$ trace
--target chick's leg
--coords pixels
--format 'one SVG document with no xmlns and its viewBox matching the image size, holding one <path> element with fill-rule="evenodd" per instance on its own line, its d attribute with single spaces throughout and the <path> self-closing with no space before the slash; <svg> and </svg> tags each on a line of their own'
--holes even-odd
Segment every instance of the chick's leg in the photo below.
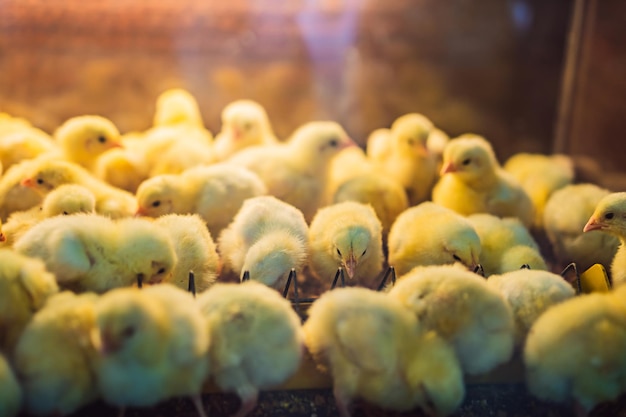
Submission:
<svg viewBox="0 0 626 417">
<path fill-rule="evenodd" d="M 350 409 L 350 401 L 351 403 L 350 397 L 343 392 L 336 384 L 333 391 L 333 393 L 335 398 L 336 404 L 340 417 L 351 417 Z"/>
<path fill-rule="evenodd" d="M 201 396 L 200 394 L 196 394 L 191 396 L 191 399 L 200 417 L 208 417 L 208 416 L 204 409 Z"/>
<path fill-rule="evenodd" d="M 232 417 L 244 417 L 248 415 L 256 406 L 258 401 L 258 390 L 251 386 L 242 387 L 236 391 L 242 402 L 242 403 L 239 409 Z"/>
</svg>

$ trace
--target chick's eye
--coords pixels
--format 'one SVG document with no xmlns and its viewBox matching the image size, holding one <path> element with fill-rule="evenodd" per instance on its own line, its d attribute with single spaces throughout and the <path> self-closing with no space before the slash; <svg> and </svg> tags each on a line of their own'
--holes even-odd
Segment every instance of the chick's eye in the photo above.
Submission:
<svg viewBox="0 0 626 417">
<path fill-rule="evenodd" d="M 607 212 L 604 216 L 605 219 L 609 220 L 614 218 L 614 213 L 610 212 L 608 214 Z"/>
<path fill-rule="evenodd" d="M 131 326 L 127 326 L 129 327 L 124 328 L 121 333 L 124 338 L 128 338 L 134 335 L 135 331 L 135 328 Z"/>
<path fill-rule="evenodd" d="M 466 166 L 470 164 L 471 160 L 470 158 L 467 158 L 462 161 L 462 165 Z"/>
<path fill-rule="evenodd" d="M 164 267 L 160 268 L 157 272 L 157 274 L 163 274 L 165 272 L 165 268 Z"/>
<path fill-rule="evenodd" d="M 107 141 L 106 137 L 102 136 L 99 136 L 97 140 L 98 140 L 99 143 L 105 143 Z"/>
<path fill-rule="evenodd" d="M 366 254 L 367 250 L 367 249 L 363 251 L 361 256 L 364 256 Z"/>
<path fill-rule="evenodd" d="M 458 255 L 454 254 L 453 255 L 453 259 L 457 261 L 461 262 L 461 258 Z"/>
<path fill-rule="evenodd" d="M 337 247 L 336 251 L 339 256 L 343 256 L 342 255 L 339 249 Z"/>
<path fill-rule="evenodd" d="M 153 207 L 159 207 L 161 203 L 160 200 L 158 200 L 154 201 L 151 205 Z"/>
<path fill-rule="evenodd" d="M 340 142 L 336 139 L 332 139 L 328 142 L 329 146 L 333 147 L 337 147 L 339 143 Z"/>
<path fill-rule="evenodd" d="M 36 183 L 40 185 L 44 184 L 44 180 L 40 178 L 38 178 L 36 182 L 38 182 Z"/>
</svg>

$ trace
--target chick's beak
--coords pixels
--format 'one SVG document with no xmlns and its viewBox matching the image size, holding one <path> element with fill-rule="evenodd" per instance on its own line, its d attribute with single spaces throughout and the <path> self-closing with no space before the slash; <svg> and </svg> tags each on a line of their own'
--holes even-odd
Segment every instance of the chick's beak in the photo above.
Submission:
<svg viewBox="0 0 626 417">
<path fill-rule="evenodd" d="M 139 206 L 136 211 L 135 213 L 135 217 L 146 216 L 147 214 L 147 210 L 143 207 Z"/>
<path fill-rule="evenodd" d="M 344 261 L 345 265 L 345 268 L 349 278 L 352 279 L 354 276 L 357 265 L 357 261 L 353 253 L 350 253 L 347 260 Z"/>
<path fill-rule="evenodd" d="M 429 156 L 430 153 L 428 149 L 425 144 L 420 144 L 417 148 L 417 154 L 422 157 L 425 157 Z"/>
<path fill-rule="evenodd" d="M 347 136 L 346 136 L 343 141 L 339 144 L 339 149 L 343 149 L 348 148 L 355 146 L 357 146 L 356 142 L 354 142 L 354 140 Z"/>
<path fill-rule="evenodd" d="M 20 185 L 24 186 L 25 187 L 32 187 L 34 186 L 34 182 L 32 178 L 24 178 L 26 179 L 21 180 Z"/>
<path fill-rule="evenodd" d="M 124 145 L 120 142 L 111 142 L 110 147 L 111 148 L 124 148 Z"/>
<path fill-rule="evenodd" d="M 450 173 L 458 171 L 457 170 L 456 166 L 452 163 L 450 162 L 445 165 L 442 168 L 440 172 L 440 175 L 445 175 L 443 174 Z"/>
<path fill-rule="evenodd" d="M 598 221 L 593 217 L 591 217 L 586 224 L 583 229 L 583 232 L 588 232 L 594 230 L 599 230 L 604 229 L 605 225 Z"/>
<path fill-rule="evenodd" d="M 6 237 L 1 231 L 0 233 L 0 242 L 2 242 L 6 241 Z"/>
</svg>

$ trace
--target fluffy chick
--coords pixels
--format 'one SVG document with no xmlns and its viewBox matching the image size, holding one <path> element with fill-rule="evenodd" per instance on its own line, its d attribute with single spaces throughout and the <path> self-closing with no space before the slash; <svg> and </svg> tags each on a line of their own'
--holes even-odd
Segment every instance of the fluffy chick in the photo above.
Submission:
<svg viewBox="0 0 626 417">
<path fill-rule="evenodd" d="M 487 283 L 501 293 L 508 302 L 512 309 L 515 322 L 515 344 L 519 349 L 523 348 L 529 330 L 538 317 L 551 307 L 575 296 L 575 289 L 559 275 L 546 271 L 527 269 L 520 269 L 499 275 L 493 275 L 489 277 Z"/>
<path fill-rule="evenodd" d="M 21 182 L 29 172 L 36 168 L 36 166 L 43 163 L 47 158 L 41 157 L 30 160 L 25 160 L 13 166 L 5 172 L 0 178 L 0 220 L 4 222 L 14 212 L 27 210 L 41 203 L 43 199 L 43 195 L 32 188 L 23 186 Z"/>
<path fill-rule="evenodd" d="M 583 183 L 570 185 L 554 192 L 546 205 L 544 215 L 544 225 L 547 237 L 550 242 L 557 262 L 563 267 L 572 262 L 576 263 L 579 270 L 584 271 L 596 263 L 604 265 L 608 270 L 619 245 L 619 239 L 611 234 L 594 231 L 583 232 L 584 227 L 602 198 L 606 196 L 611 192 L 594 184 Z"/>
<path fill-rule="evenodd" d="M 481 277 L 456 265 L 418 267 L 402 277 L 390 291 L 388 295 L 413 312 L 426 328 L 435 331 L 453 346 L 463 369 L 468 374 L 482 374 L 509 360 L 513 354 L 514 342 L 514 323 L 512 311 L 504 297 Z"/>
<path fill-rule="evenodd" d="M 330 121 L 318 121 L 307 123 L 299 127 L 286 142 L 273 145 L 255 146 L 241 151 L 227 160 L 233 163 L 247 167 L 258 174 L 267 187 L 268 193 L 300 209 L 309 223 L 318 208 L 324 205 L 328 183 L 329 168 L 333 157 L 346 147 L 355 145 L 338 123 Z"/>
<path fill-rule="evenodd" d="M 233 155 L 239 151 L 247 147 L 259 145 L 276 144 L 278 141 L 274 133 L 269 118 L 263 106 L 252 100 L 235 100 L 223 108 L 221 115 L 222 127 L 220 132 L 216 135 L 215 142 L 215 146 L 219 159 L 223 160 Z"/>
<path fill-rule="evenodd" d="M 157 98 L 156 103 L 156 108 L 153 120 L 153 125 L 156 126 L 183 124 L 190 124 L 196 126 L 203 127 L 203 123 L 201 113 L 196 98 L 188 91 L 181 88 L 174 88 L 163 91 Z"/>
<path fill-rule="evenodd" d="M 454 211 L 431 202 L 424 202 L 417 206 L 411 207 L 399 215 L 391 228 L 388 239 L 388 263 L 394 267 L 398 275 L 402 275 L 408 272 L 414 267 L 420 265 L 433 265 L 452 264 L 458 261 L 472 270 L 478 265 L 481 248 L 480 238 L 469 221 Z"/>
<path fill-rule="evenodd" d="M 15 351 L 15 367 L 24 391 L 24 408 L 29 414 L 38 416 L 70 414 L 98 398 L 97 383 L 94 374 L 97 358 L 96 350 L 92 340 L 96 322 L 95 307 L 97 296 L 90 293 L 78 295 L 67 291 L 58 294 L 49 299 L 45 306 L 35 315 L 23 332 Z"/>
<path fill-rule="evenodd" d="M 91 171 L 97 158 L 108 149 L 122 146 L 120 140 L 120 135 L 119 131 L 113 122 L 105 117 L 94 115 L 84 115 L 70 118 L 55 130 L 53 137 L 62 150 L 64 157 L 68 160 L 82 166 Z"/>
<path fill-rule="evenodd" d="M 444 151 L 443 166 L 440 172 L 441 176 L 433 190 L 432 201 L 441 205 L 452 209 L 461 214 L 466 215 L 477 213 L 489 213 L 501 217 L 518 217 L 526 227 L 530 227 L 534 218 L 533 202 L 515 178 L 502 169 L 489 142 L 481 136 L 470 134 L 466 134 L 449 141 Z"/>
<path fill-rule="evenodd" d="M 247 199 L 244 203 L 232 222 L 220 235 L 218 241 L 218 249 L 221 255 L 225 269 L 233 272 L 241 278 L 247 270 L 250 275 L 250 279 L 259 281 L 276 289 L 282 290 L 291 269 L 295 269 L 297 273 L 301 272 L 307 261 L 308 249 L 308 226 L 301 211 L 291 205 L 271 196 L 262 196 Z"/>
<path fill-rule="evenodd" d="M 96 374 L 102 397 L 108 403 L 122 407 L 128 406 L 141 407 L 152 406 L 166 399 L 182 396 L 191 396 L 198 412 L 203 417 L 205 413 L 200 398 L 201 389 L 209 373 L 209 335 L 198 305 L 189 293 L 167 283 L 143 289 L 133 288 L 118 288 L 103 295 L 96 306 L 96 324 L 99 336 L 98 348 L 100 359 Z"/>
<path fill-rule="evenodd" d="M 543 219 L 545 206 L 550 196 L 553 192 L 574 182 L 574 167 L 573 162 L 569 156 L 557 154 L 550 155 L 527 153 L 517 153 L 509 158 L 503 166 L 504 170 L 511 174 L 521 185 L 533 202 L 535 215 L 534 216 L 533 227 L 543 231 Z"/>
<path fill-rule="evenodd" d="M 172 242 L 166 231 L 147 220 L 139 218 L 128 218 L 115 221 L 106 217 L 93 214 L 76 214 L 71 216 L 59 216 L 43 220 L 25 233 L 14 245 L 15 250 L 28 256 L 40 258 L 45 262 L 47 269 L 55 274 L 59 285 L 78 291 L 92 291 L 101 293 L 116 287 L 133 285 L 139 279 L 148 284 L 160 283 L 172 270 L 176 262 L 176 256 Z"/>
<path fill-rule="evenodd" d="M 49 153 L 58 152 L 58 148 L 52 138 L 46 133 L 38 129 L 32 127 L 28 127 L 5 135 L 0 135 L 0 163 L 5 171 L 14 165 L 24 160 L 32 159 L 44 154 Z"/>
<path fill-rule="evenodd" d="M 301 331 L 300 319 L 292 308 L 290 303 L 273 290 L 258 282 L 250 281 L 239 284 L 217 284 L 199 296 L 198 301 L 212 342 L 208 354 L 212 367 L 212 377 L 221 390 L 236 393 L 243 403 L 234 417 L 243 417 L 250 413 L 256 406 L 259 390 L 268 389 L 284 382 L 298 370 L 303 355 L 303 338 Z"/>
<path fill-rule="evenodd" d="M 441 416 L 449 415 L 458 408 L 464 398 L 464 387 L 462 371 L 453 349 L 433 332 L 424 332 L 412 313 L 384 294 L 363 288 L 341 288 L 325 293 L 313 303 L 308 312 L 309 316 L 303 327 L 307 347 L 319 367 L 331 374 L 337 406 L 342 417 L 349 417 L 349 404 L 357 396 L 386 409 L 408 411 L 417 407 L 422 407 Z"/>
<path fill-rule="evenodd" d="M 309 228 L 309 263 L 310 271 L 330 288 L 330 283 L 338 268 L 342 267 L 346 272 L 348 277 L 347 285 L 357 285 L 375 288 L 377 279 L 383 268 L 384 259 L 382 243 L 382 226 L 375 212 L 371 206 L 360 203 L 348 201 L 331 205 L 320 209 L 314 217 Z"/>
<path fill-rule="evenodd" d="M 0 249 L 0 350 L 10 357 L 23 330 L 35 312 L 41 309 L 47 299 L 59 291 L 54 275 L 45 270 L 44 263 L 38 259 L 29 258 L 9 249 Z"/>
<path fill-rule="evenodd" d="M 142 183 L 138 189 L 136 195 L 138 209 L 137 213 L 144 216 L 155 217 L 170 213 L 185 214 L 199 214 L 205 221 L 210 231 L 212 236 L 218 236 L 221 232 L 233 219 L 241 207 L 244 201 L 250 198 L 267 194 L 267 187 L 256 174 L 245 168 L 229 164 L 216 164 L 208 167 L 197 167 L 186 171 L 179 175 L 163 175 L 154 177 Z"/>
<path fill-rule="evenodd" d="M 626 348 L 626 305 L 624 291 L 605 293 L 595 293 L 578 296 L 563 302 L 545 311 L 531 327 L 524 349 L 524 362 L 526 370 L 526 382 L 530 392 L 541 399 L 559 402 L 574 402 L 581 406 L 588 412 L 597 404 L 615 399 L 626 390 L 626 356 L 624 352 Z"/>
<path fill-rule="evenodd" d="M 481 250 L 479 260 L 487 277 L 493 274 L 501 274 L 518 269 L 527 264 L 531 269 L 544 270 L 548 269 L 547 265 L 540 252 L 538 245 L 528 230 L 518 218 L 510 217 L 505 219 L 486 213 L 479 213 L 467 217 L 478 234 L 481 244 Z"/>
<path fill-rule="evenodd" d="M 171 214 L 158 217 L 154 223 L 164 228 L 168 233 L 174 245 L 177 261 L 171 273 L 163 280 L 183 289 L 188 289 L 190 271 L 194 273 L 196 292 L 202 292 L 209 288 L 216 280 L 219 274 L 221 265 L 216 245 L 202 218 L 198 214 L 188 215 Z"/>
<path fill-rule="evenodd" d="M 616 286 L 626 284 L 626 192 L 612 193 L 602 198 L 597 204 L 593 213 L 584 227 L 583 231 L 586 232 L 597 230 L 613 235 L 619 239 L 620 244 L 611 263 L 610 270 L 613 285 Z"/>
<path fill-rule="evenodd" d="M 124 148 L 117 148 L 111 149 L 103 153 L 97 160 L 94 166 L 93 171 L 94 175 L 98 178 L 113 186 L 130 192 L 135 193 L 140 184 L 148 178 L 149 173 L 149 169 L 143 155 L 132 148 L 129 149 L 126 144 Z"/>
<path fill-rule="evenodd" d="M 368 140 L 368 156 L 383 173 L 399 183 L 404 187 L 408 197 L 410 205 L 416 205 L 430 198 L 432 188 L 437 178 L 437 157 L 429 152 L 427 146 L 427 140 L 433 128 L 432 122 L 422 115 L 417 113 L 409 113 L 398 118 L 392 123 L 386 149 L 379 149 L 378 152 L 370 151 L 372 136 Z"/>
<path fill-rule="evenodd" d="M 5 357 L 0 354 L 0 416 L 7 417 L 14 417 L 18 415 L 22 405 L 22 388 Z"/>
</svg>

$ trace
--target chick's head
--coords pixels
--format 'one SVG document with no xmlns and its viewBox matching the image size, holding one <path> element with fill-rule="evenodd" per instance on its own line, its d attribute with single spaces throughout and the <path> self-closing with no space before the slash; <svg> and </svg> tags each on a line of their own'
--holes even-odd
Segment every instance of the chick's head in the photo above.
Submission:
<svg viewBox="0 0 626 417">
<path fill-rule="evenodd" d="M 594 230 L 600 230 L 617 236 L 621 238 L 626 237 L 626 192 L 616 192 L 603 197 L 598 203 L 593 213 L 584 227 L 583 231 L 588 232 Z"/>
<path fill-rule="evenodd" d="M 94 213 L 96 203 L 94 194 L 88 189 L 79 185 L 73 184 L 66 184 L 60 186 L 48 194 L 44 200 L 42 206 L 42 212 L 45 217 L 51 217 L 59 215 L 68 215 L 76 213 Z"/>
<path fill-rule="evenodd" d="M 41 164 L 38 164 L 32 171 L 28 172 L 21 182 L 22 186 L 28 187 L 42 194 L 46 194 L 63 184 L 75 183 L 79 181 L 80 172 L 80 168 L 71 162 L 59 160 L 48 160 Z"/>
<path fill-rule="evenodd" d="M 394 143 L 398 148 L 399 151 L 406 151 L 419 157 L 423 157 L 428 155 L 427 142 L 429 136 L 433 128 L 432 122 L 422 115 L 417 113 L 410 113 L 400 117 L 394 121 L 391 127 L 392 134 L 394 138 Z"/>
<path fill-rule="evenodd" d="M 444 149 L 443 164 L 440 174 L 453 173 L 469 179 L 478 178 L 494 170 L 498 163 L 490 143 L 482 137 L 474 134 L 466 134 L 451 140 Z"/>
<path fill-rule="evenodd" d="M 112 148 L 121 147 L 119 130 L 111 121 L 103 117 L 94 115 L 86 115 L 72 118 L 68 120 L 57 129 L 54 135 L 65 151 L 72 159 L 79 162 L 92 159 Z"/>
<path fill-rule="evenodd" d="M 202 119 L 198 104 L 194 96 L 187 90 L 180 88 L 172 88 L 161 93 L 156 100 L 156 109 L 153 122 L 154 126 L 173 125 L 184 123 L 189 123 L 198 126 L 203 126 Z"/>
<path fill-rule="evenodd" d="M 355 144 L 342 127 L 338 123 L 330 121 L 318 121 L 307 123 L 297 129 L 288 140 L 288 145 L 297 151 L 295 156 L 304 158 L 308 160 L 324 161 L 329 160 L 337 154 L 343 149 L 350 146 L 355 146 Z"/>
<path fill-rule="evenodd" d="M 251 246 L 246 255 L 245 259 L 241 272 L 241 278 L 246 271 L 249 271 L 250 279 L 262 282 L 267 285 L 274 288 L 281 289 L 291 269 L 299 270 L 304 263 L 306 258 L 306 254 L 305 243 L 292 236 L 288 236 L 281 233 L 276 234 L 260 240 L 255 244 Z"/>
<path fill-rule="evenodd" d="M 481 242 L 479 237 L 473 228 L 456 228 L 458 229 L 448 235 L 451 237 L 442 242 L 443 246 L 442 254 L 444 258 L 442 263 L 446 264 L 461 263 L 472 271 L 479 263 L 479 259 L 481 251 Z"/>
<path fill-rule="evenodd" d="M 268 117 L 263 107 L 259 104 L 251 100 L 237 100 L 226 106 L 222 112 L 222 122 L 224 129 L 228 130 L 231 138 L 236 141 L 249 142 L 258 142 L 254 139 L 261 137 L 265 132 L 270 133 L 271 129 Z"/>
<path fill-rule="evenodd" d="M 164 174 L 149 179 L 141 183 L 136 192 L 137 206 L 138 204 L 137 214 L 149 217 L 159 217 L 163 215 L 177 212 L 176 200 L 180 198 L 180 189 L 178 177 L 174 175 Z"/>
<path fill-rule="evenodd" d="M 336 236 L 333 242 L 333 255 L 337 258 L 338 264 L 344 268 L 349 278 L 353 278 L 356 270 L 361 260 L 369 256 L 368 249 L 370 245 L 372 238 L 370 231 L 366 227 L 360 226 L 354 226 L 340 231 Z"/>
</svg>

